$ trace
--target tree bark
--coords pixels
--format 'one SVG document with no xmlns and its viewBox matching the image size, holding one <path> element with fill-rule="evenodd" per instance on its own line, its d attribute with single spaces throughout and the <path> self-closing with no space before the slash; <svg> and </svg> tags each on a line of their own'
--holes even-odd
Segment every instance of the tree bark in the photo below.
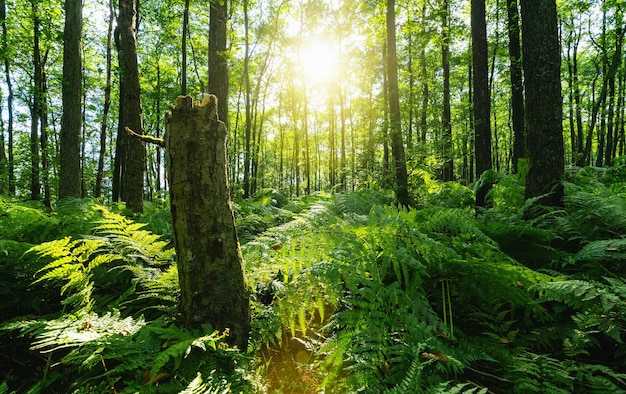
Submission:
<svg viewBox="0 0 626 394">
<path fill-rule="evenodd" d="M 443 9 L 441 13 L 442 33 L 442 60 L 443 82 L 443 103 L 442 126 L 443 131 L 442 135 L 443 167 L 443 181 L 454 181 L 454 166 L 452 148 L 451 102 L 450 101 L 450 69 L 449 52 L 450 46 L 449 23 L 449 4 L 448 0 L 444 0 L 443 5 Z"/>
<path fill-rule="evenodd" d="M 30 150 L 31 158 L 30 191 L 32 200 L 39 200 L 41 192 L 40 173 L 39 128 L 42 101 L 43 97 L 42 77 L 43 71 L 40 43 L 40 24 L 39 11 L 36 3 L 32 2 L 31 7 L 33 14 L 33 54 L 34 76 L 33 74 L 34 89 L 31 110 Z"/>
<path fill-rule="evenodd" d="M 16 195 L 14 158 L 13 139 L 13 100 L 14 96 L 10 70 L 10 56 L 8 50 L 8 37 L 6 20 L 7 16 L 6 11 L 6 0 L 0 0 L 0 18 L 2 25 L 2 45 L 4 61 L 5 81 L 7 89 L 7 144 L 7 172 L 8 194 L 11 195 Z"/>
<path fill-rule="evenodd" d="M 224 123 L 219 120 L 217 113 L 217 98 L 213 95 L 207 95 L 201 104 L 197 102 L 193 103 L 191 96 L 179 97 L 168 121 L 168 131 L 165 139 L 170 187 L 170 199 L 181 292 L 181 309 L 183 322 L 191 327 L 209 323 L 215 330 L 230 330 L 231 343 L 245 350 L 250 330 L 249 295 L 243 272 L 243 261 L 236 232 L 229 191 L 226 161 L 226 144 L 227 130 Z"/>
<path fill-rule="evenodd" d="M 208 65 L 208 92 L 217 96 L 221 104 L 218 110 L 220 118 L 228 128 L 228 103 L 229 81 L 228 65 L 226 53 L 227 49 L 227 40 L 228 0 L 219 0 L 215 1 L 210 1 L 210 16 Z"/>
<path fill-rule="evenodd" d="M 562 205 L 563 188 L 560 181 L 564 171 L 564 157 L 560 71 L 560 48 L 557 27 L 557 13 L 555 0 L 521 0 L 523 52 L 523 65 L 526 90 L 526 114 L 528 166 L 525 195 L 526 199 L 542 196 L 538 202 L 544 205 Z"/>
<path fill-rule="evenodd" d="M 125 201 L 128 208 L 135 212 L 143 212 L 143 194 L 145 163 L 146 152 L 143 143 L 137 139 L 132 139 L 128 137 L 125 131 L 126 126 L 142 134 L 143 130 L 141 100 L 137 58 L 136 36 L 137 0 L 120 0 L 119 9 L 118 25 L 116 31 L 116 44 L 119 54 L 119 61 L 122 72 L 120 79 L 120 105 L 115 164 L 114 183 L 114 200 L 120 200 Z"/>
<path fill-rule="evenodd" d="M 82 124 L 81 106 L 82 86 L 82 62 L 81 49 L 82 27 L 82 0 L 65 0 L 65 17 L 63 59 L 63 77 L 62 90 L 63 112 L 60 139 L 60 151 L 59 198 L 72 197 L 77 198 L 81 197 L 81 182 L 80 143 Z"/>
<path fill-rule="evenodd" d="M 512 172 L 517 173 L 519 159 L 526 157 L 525 146 L 523 82 L 520 39 L 519 14 L 517 0 L 507 0 L 507 8 L 508 26 L 510 70 L 511 92 L 511 116 L 513 135 Z"/>
<path fill-rule="evenodd" d="M 492 168 L 490 113 L 489 75 L 488 64 L 488 54 L 485 11 L 485 0 L 471 0 L 471 24 L 472 46 L 473 78 L 474 129 L 475 147 L 476 173 L 477 179 L 486 171 Z M 476 206 L 484 206 L 486 196 L 491 186 L 487 183 L 483 183 L 476 192 Z"/>
<path fill-rule="evenodd" d="M 96 180 L 94 195 L 97 198 L 101 197 L 102 191 L 102 183 L 104 176 L 104 164 L 106 152 L 107 125 L 111 101 L 112 75 L 112 39 L 114 16 L 113 1 L 109 0 L 109 15 L 107 35 L 106 62 L 106 79 L 104 93 L 104 105 L 100 130 L 100 141 Z"/>
<path fill-rule="evenodd" d="M 395 0 L 387 0 L 386 22 L 387 40 L 387 66 L 389 97 L 389 109 L 391 141 L 392 154 L 394 158 L 395 176 L 395 191 L 397 200 L 400 205 L 409 206 L 410 202 L 408 190 L 408 178 L 401 126 L 401 119 L 399 99 L 398 74 L 396 47 L 395 12 Z"/>
</svg>

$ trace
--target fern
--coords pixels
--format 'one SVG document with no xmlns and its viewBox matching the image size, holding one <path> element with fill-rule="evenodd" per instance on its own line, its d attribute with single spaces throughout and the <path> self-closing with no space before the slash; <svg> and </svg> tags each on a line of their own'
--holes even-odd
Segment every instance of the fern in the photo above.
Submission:
<svg viewBox="0 0 626 394">
<path fill-rule="evenodd" d="M 33 247 L 30 251 L 53 260 L 38 271 L 41 275 L 34 283 L 45 281 L 66 282 L 61 288 L 61 294 L 67 297 L 61 302 L 65 305 L 70 305 L 79 310 L 89 311 L 93 305 L 92 295 L 93 291 L 93 284 L 91 280 L 93 270 L 100 266 L 112 263 L 119 259 L 119 255 L 111 254 L 98 254 L 101 249 L 107 242 L 100 239 L 88 239 L 72 241 L 69 237 L 60 240 L 47 242 Z"/>
<path fill-rule="evenodd" d="M 605 283 L 591 281 L 573 280 L 543 283 L 532 286 L 530 290 L 540 294 L 539 302 L 560 302 L 576 311 L 571 316 L 571 320 L 577 328 L 564 338 L 565 350 L 571 355 L 586 354 L 589 348 L 599 346 L 596 336 L 603 335 L 621 346 L 623 342 L 623 329 L 626 325 L 625 317 L 626 305 L 624 301 L 626 294 L 626 282 L 622 279 L 615 279 L 607 278 Z"/>
<path fill-rule="evenodd" d="M 175 250 L 169 246 L 168 242 L 161 239 L 161 235 L 150 233 L 152 232 L 142 229 L 147 225 L 143 223 L 136 223 L 118 214 L 111 212 L 102 206 L 96 206 L 96 209 L 102 213 L 103 217 L 95 228 L 97 233 L 111 242 L 112 247 L 116 250 L 128 260 L 132 262 L 132 259 L 138 259 L 149 265 L 155 266 L 168 265 L 172 263 Z"/>
</svg>

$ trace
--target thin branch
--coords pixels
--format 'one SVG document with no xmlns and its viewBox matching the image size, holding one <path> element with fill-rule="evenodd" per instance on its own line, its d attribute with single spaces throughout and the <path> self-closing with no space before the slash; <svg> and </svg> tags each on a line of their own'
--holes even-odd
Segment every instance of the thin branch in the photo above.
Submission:
<svg viewBox="0 0 626 394">
<path fill-rule="evenodd" d="M 142 135 L 135 132 L 128 127 L 125 127 L 125 130 L 129 135 L 142 141 L 154 144 L 162 148 L 166 148 L 165 142 L 164 139 L 154 137 L 147 135 Z"/>
</svg>

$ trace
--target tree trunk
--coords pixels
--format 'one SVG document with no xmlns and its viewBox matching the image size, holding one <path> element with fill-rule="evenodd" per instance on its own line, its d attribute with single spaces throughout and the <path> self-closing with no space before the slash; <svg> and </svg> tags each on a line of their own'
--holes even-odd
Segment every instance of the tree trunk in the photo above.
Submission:
<svg viewBox="0 0 626 394">
<path fill-rule="evenodd" d="M 556 0 L 521 0 L 523 52 L 523 64 L 526 92 L 526 114 L 528 166 L 525 195 L 526 199 L 543 196 L 538 202 L 544 205 L 558 205 L 562 203 L 563 189 L 560 181 L 564 171 L 564 154 L 562 120 L 562 104 L 560 74 L 560 49 L 557 24 Z"/>
<path fill-rule="evenodd" d="M 485 0 L 471 0 L 471 24 L 472 46 L 473 77 L 474 133 L 476 172 L 477 179 L 486 171 L 492 168 L 490 113 L 490 104 L 488 62 L 488 54 L 485 11 Z M 484 206 L 486 196 L 491 185 L 483 183 L 476 192 L 476 206 Z"/>
<path fill-rule="evenodd" d="M 106 79 L 104 93 L 104 105 L 100 130 L 100 142 L 96 180 L 94 196 L 97 198 L 101 196 L 102 192 L 102 183 L 104 175 L 104 163 L 106 151 L 107 124 L 111 101 L 112 67 L 112 37 L 114 17 L 113 0 L 109 0 L 109 16 L 107 36 L 106 61 Z"/>
<path fill-rule="evenodd" d="M 60 138 L 60 151 L 59 198 L 72 197 L 77 198 L 81 197 L 81 169 L 80 156 L 82 119 L 81 112 L 82 78 L 81 50 L 80 46 L 82 35 L 82 0 L 65 0 L 65 19 L 63 57 L 63 73 L 62 92 L 63 114 Z"/>
<path fill-rule="evenodd" d="M 244 82 L 245 130 L 243 169 L 243 198 L 250 197 L 251 158 L 252 154 L 252 126 L 251 93 L 250 70 L 249 71 L 250 55 L 249 28 L 248 6 L 249 2 L 244 0 L 243 4 L 244 22 L 244 48 L 243 71 Z"/>
<path fill-rule="evenodd" d="M 443 169 L 443 181 L 454 181 L 454 169 L 452 149 L 452 136 L 450 90 L 450 73 L 449 50 L 450 46 L 449 27 L 449 5 L 448 0 L 444 0 L 443 9 L 441 13 L 442 33 L 442 58 L 443 80 L 443 96 L 442 133 Z"/>
<path fill-rule="evenodd" d="M 220 118 L 228 128 L 228 102 L 229 80 L 227 57 L 226 53 L 227 49 L 227 40 L 228 0 L 219 0 L 217 1 L 210 1 L 210 15 L 208 66 L 208 92 L 217 96 L 221 104 L 218 110 Z"/>
<path fill-rule="evenodd" d="M 231 343 L 242 349 L 246 349 L 250 328 L 249 295 L 243 272 L 243 261 L 236 232 L 229 191 L 226 162 L 226 145 L 227 129 L 217 116 L 217 98 L 208 94 L 202 104 L 192 102 L 191 97 L 179 97 L 169 119 L 166 140 L 166 148 L 170 188 L 170 199 L 181 292 L 181 310 L 184 323 L 191 326 L 199 326 L 208 322 L 216 330 L 230 330 Z"/>
<path fill-rule="evenodd" d="M 187 40 L 189 24 L 189 16 L 190 0 L 185 0 L 183 15 L 182 37 L 181 44 L 182 59 L 181 66 L 181 95 L 187 95 Z"/>
<path fill-rule="evenodd" d="M 395 12 L 395 0 L 387 0 L 386 22 L 387 40 L 387 66 L 389 97 L 389 107 L 391 142 L 392 154 L 394 158 L 395 176 L 395 192 L 398 203 L 403 206 L 409 206 L 410 202 L 408 188 L 408 178 L 401 126 L 401 119 L 399 99 L 398 74 L 396 47 Z"/>
<path fill-rule="evenodd" d="M 42 65 L 41 52 L 39 40 L 40 30 L 40 20 L 38 14 L 39 12 L 36 3 L 32 2 L 33 22 L 33 29 L 34 37 L 33 41 L 34 89 L 31 110 L 30 150 L 31 158 L 30 191 L 32 200 L 39 200 L 41 187 L 40 180 L 40 166 L 39 135 L 40 109 L 43 96 L 42 87 Z"/>
<path fill-rule="evenodd" d="M 5 81 L 7 89 L 7 141 L 8 144 L 7 149 L 7 172 L 8 194 L 11 195 L 16 195 L 14 160 L 13 137 L 13 101 L 14 95 L 12 82 L 10 76 L 10 56 L 8 52 L 8 37 L 6 21 L 6 0 L 0 0 L 0 18 L 2 25 L 2 45 L 4 61 Z"/>
<path fill-rule="evenodd" d="M 512 172 L 517 173 L 518 159 L 526 157 L 525 149 L 524 124 L 524 109 L 523 86 L 521 56 L 519 17 L 518 6 L 517 0 L 507 0 L 508 33 L 509 41 L 510 76 L 511 86 L 511 115 L 513 134 Z"/>
<path fill-rule="evenodd" d="M 119 193 L 117 197 L 126 202 L 127 207 L 135 212 L 143 212 L 143 194 L 146 153 L 144 144 L 140 140 L 129 138 L 125 130 L 126 127 L 143 134 L 141 98 L 138 69 L 136 39 L 137 0 L 121 0 L 119 4 L 119 12 L 118 25 L 116 33 L 116 43 L 119 53 L 119 60 L 122 73 L 120 80 L 120 106 L 117 147 L 114 180 L 117 184 Z"/>
</svg>

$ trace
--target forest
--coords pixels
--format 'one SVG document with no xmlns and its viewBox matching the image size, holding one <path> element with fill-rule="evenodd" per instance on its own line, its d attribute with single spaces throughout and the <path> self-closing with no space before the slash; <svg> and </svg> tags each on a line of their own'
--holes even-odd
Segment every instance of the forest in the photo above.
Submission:
<svg viewBox="0 0 626 394">
<path fill-rule="evenodd" d="M 626 105 L 625 28 L 620 1 L 492 0 L 207 0 L 0 0 L 0 393 L 626 393 Z"/>
</svg>

